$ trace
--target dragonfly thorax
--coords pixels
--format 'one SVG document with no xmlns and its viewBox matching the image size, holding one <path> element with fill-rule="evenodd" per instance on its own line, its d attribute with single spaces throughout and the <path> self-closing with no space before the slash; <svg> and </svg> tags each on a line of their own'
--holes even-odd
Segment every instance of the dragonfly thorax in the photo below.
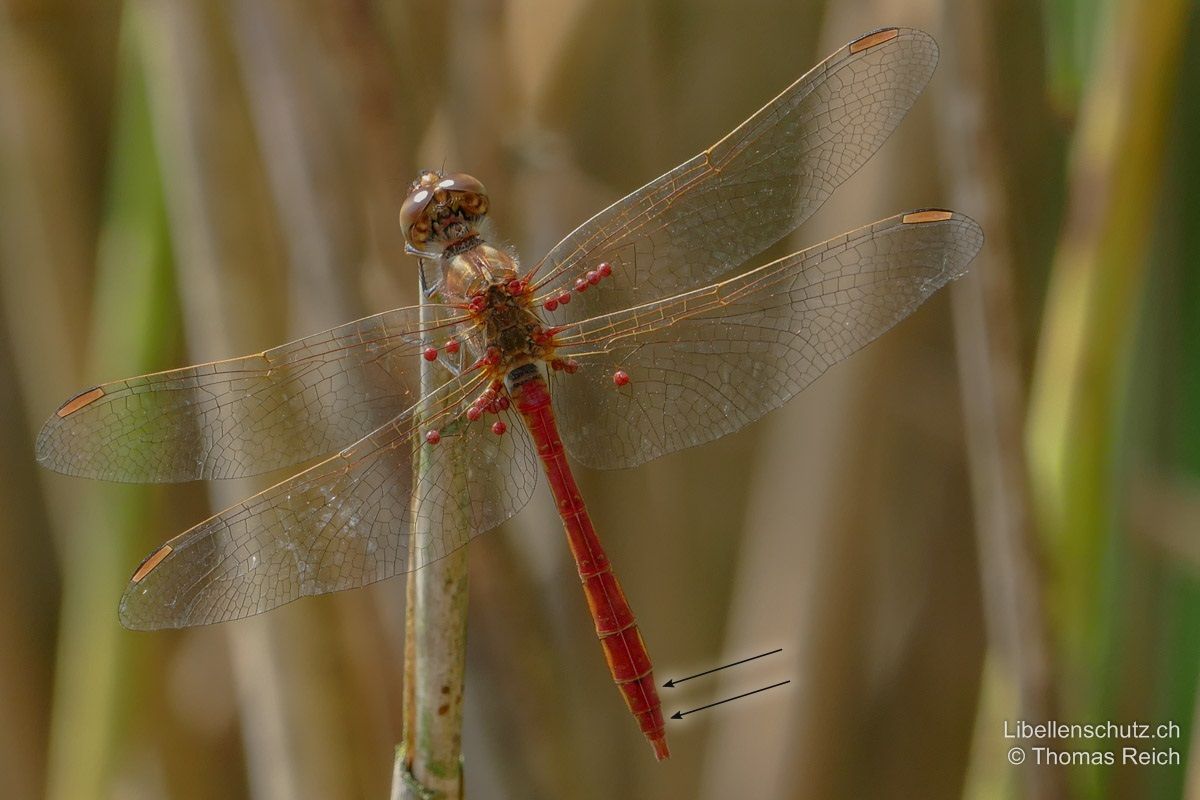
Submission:
<svg viewBox="0 0 1200 800">
<path fill-rule="evenodd" d="M 484 241 L 479 236 L 469 246 L 451 253 L 445 251 L 436 263 L 440 272 L 437 293 L 442 301 L 465 307 L 484 335 L 467 339 L 472 356 L 484 359 L 496 379 L 503 378 L 510 369 L 535 361 L 549 359 L 553 348 L 552 339 L 533 306 L 531 288 L 520 278 L 518 263 L 511 254 Z"/>
<path fill-rule="evenodd" d="M 466 248 L 444 253 L 437 263 L 441 271 L 439 292 L 445 300 L 450 302 L 467 303 L 476 297 L 486 296 L 493 287 L 505 290 L 509 283 L 518 277 L 518 265 L 515 259 L 507 252 L 483 241 L 482 237 L 476 236 Z"/>
<path fill-rule="evenodd" d="M 514 279 L 503 282 L 497 281 L 475 296 L 478 317 L 483 327 L 487 353 L 493 362 L 492 368 L 501 379 L 514 369 L 533 362 L 548 360 L 553 352 L 552 337 L 548 335 L 541 320 L 531 307 L 528 290 L 521 281 Z"/>
</svg>

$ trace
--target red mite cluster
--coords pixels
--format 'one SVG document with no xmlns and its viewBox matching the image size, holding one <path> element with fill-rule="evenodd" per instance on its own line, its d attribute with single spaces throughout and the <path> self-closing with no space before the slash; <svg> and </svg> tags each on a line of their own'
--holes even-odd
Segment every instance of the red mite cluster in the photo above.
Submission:
<svg viewBox="0 0 1200 800">
<path fill-rule="evenodd" d="M 486 413 L 498 414 L 510 408 L 510 400 L 503 392 L 503 383 L 496 379 L 468 408 L 465 414 L 468 421 L 475 422 Z M 614 272 L 609 262 L 602 262 L 595 270 L 591 270 L 574 282 L 574 291 L 581 294 L 590 286 L 595 286 Z M 548 364 L 553 370 L 573 374 L 579 370 L 579 363 L 573 359 L 554 358 Z M 546 299 L 542 304 L 544 309 L 551 312 L 571 301 L 570 291 L 564 291 L 556 296 Z M 501 360 L 501 353 L 494 347 L 489 347 L 477 366 L 497 366 Z M 528 287 L 521 279 L 514 279 L 506 285 L 507 292 L 514 296 L 524 293 Z M 487 300 L 482 296 L 476 296 L 469 301 L 468 307 L 471 312 L 478 314 L 486 310 Z M 561 329 L 552 327 L 535 331 L 534 338 L 541 345 Z M 623 387 L 629 384 L 630 377 L 624 370 L 618 370 L 611 376 L 615 386 Z M 421 351 L 425 360 L 432 362 L 439 357 L 438 348 L 431 346 Z M 425 438 L 428 444 L 435 445 L 441 442 L 441 432 L 435 429 L 427 432 Z M 461 346 L 457 340 L 451 339 L 444 344 L 444 350 L 451 355 L 458 353 Z M 495 435 L 502 435 L 507 431 L 507 424 L 497 419 L 490 428 Z"/>
<path fill-rule="evenodd" d="M 503 385 L 501 381 L 495 379 L 484 392 L 470 405 L 465 413 L 466 418 L 472 422 L 479 420 L 486 413 L 499 414 L 507 410 L 510 406 L 510 400 L 503 392 Z M 433 445 L 440 443 L 441 439 L 440 431 L 435 429 L 427 432 L 425 438 L 427 443 Z M 507 426 L 503 421 L 497 420 L 491 427 L 492 432 L 500 436 L 507 431 Z"/>
<path fill-rule="evenodd" d="M 597 285 L 603 279 L 611 276 L 613 271 L 611 265 L 607 262 L 603 262 L 594 270 L 590 271 L 575 281 L 574 291 L 581 294 L 590 286 Z M 543 304 L 544 309 L 551 312 L 557 309 L 559 305 L 567 305 L 571 299 L 570 291 L 564 291 L 558 295 L 547 299 Z"/>
<path fill-rule="evenodd" d="M 579 366 L 578 362 L 573 359 L 560 359 L 556 358 L 551 360 L 550 365 L 553 370 L 566 372 L 568 374 L 573 374 L 578 371 Z"/>
<path fill-rule="evenodd" d="M 454 339 L 450 339 L 445 343 L 444 348 L 447 353 L 453 355 L 458 353 L 460 349 L 460 345 L 458 341 Z M 425 360 L 432 362 L 438 358 L 439 352 L 437 348 L 431 346 L 424 349 L 422 353 Z"/>
<path fill-rule="evenodd" d="M 502 393 L 503 385 L 501 381 L 495 380 L 472 404 L 467 410 L 466 415 L 469 421 L 476 421 L 486 413 L 498 414 L 508 409 L 510 404 L 509 398 Z M 501 429 L 496 433 L 502 433 L 504 428 L 501 424 Z M 492 426 L 495 431 L 496 426 Z"/>
</svg>

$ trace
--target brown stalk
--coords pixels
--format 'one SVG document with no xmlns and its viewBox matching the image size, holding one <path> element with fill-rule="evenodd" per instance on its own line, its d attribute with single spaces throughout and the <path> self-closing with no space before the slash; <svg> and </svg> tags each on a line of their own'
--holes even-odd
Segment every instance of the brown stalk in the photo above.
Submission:
<svg viewBox="0 0 1200 800">
<path fill-rule="evenodd" d="M 1000 668 L 1000 679 L 1015 690 L 1016 708 L 1004 711 L 1004 718 L 1051 720 L 1057 707 L 1047 614 L 1042 594 L 1043 578 L 1031 506 L 1030 485 L 1024 450 L 1025 393 L 1014 288 L 1013 246 L 1008 237 L 1012 221 L 1007 210 L 1001 152 L 994 130 L 1000 108 L 992 88 L 997 60 L 994 22 L 981 4 L 948 3 L 943 7 L 948 29 L 942 45 L 942 95 L 938 104 L 942 162 L 954 207 L 977 218 L 988 235 L 987 243 L 968 276 L 956 283 L 951 292 L 979 556 L 979 567 L 990 649 Z M 1020 768 L 1028 798 L 1066 797 L 1065 772 L 1040 768 L 1031 762 Z M 998 757 L 991 745 L 1000 741 L 999 720 L 984 711 L 977 741 L 987 753 L 976 757 L 985 762 Z"/>
<path fill-rule="evenodd" d="M 401 745 L 396 749 L 391 797 L 395 800 L 458 800 L 463 797 L 462 725 L 466 664 L 466 629 L 468 596 L 467 549 L 461 548 L 446 557 L 409 575 L 404 668 L 405 710 Z M 421 439 L 414 442 L 414 472 L 411 529 L 414 540 L 436 536 L 421 508 L 425 497 L 419 488 L 425 484 L 428 462 L 422 458 Z M 422 397 L 436 386 L 438 364 L 421 362 L 421 391 Z M 465 487 L 459 487 L 457 496 L 468 497 Z"/>
<path fill-rule="evenodd" d="M 210 7 L 144 2 L 133 7 L 139 16 L 139 42 L 147 67 L 151 111 L 165 186 L 169 226 L 176 255 L 185 326 L 194 359 L 200 360 L 259 349 L 284 339 L 277 252 L 270 217 L 264 217 L 263 176 L 253 148 L 247 146 L 252 137 L 227 47 Z M 315 798 L 351 796 L 358 792 L 349 769 L 349 742 L 328 677 L 333 650 L 326 605 L 310 602 L 225 627 L 230 642 L 252 793 L 262 797 Z M 213 506 L 223 507 L 251 492 L 244 482 L 211 486 Z"/>
</svg>

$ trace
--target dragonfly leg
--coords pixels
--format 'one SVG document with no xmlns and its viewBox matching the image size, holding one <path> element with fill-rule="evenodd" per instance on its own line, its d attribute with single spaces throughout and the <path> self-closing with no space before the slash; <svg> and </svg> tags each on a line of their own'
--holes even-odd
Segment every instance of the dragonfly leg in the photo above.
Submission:
<svg viewBox="0 0 1200 800">
<path fill-rule="evenodd" d="M 440 289 L 441 285 L 440 281 L 432 285 L 427 281 L 424 270 L 425 264 L 425 259 L 418 259 L 419 282 L 421 291 L 424 297 L 430 301 L 434 301 Z"/>
<path fill-rule="evenodd" d="M 462 354 L 448 358 L 442 358 L 438 360 L 440 364 L 454 376 L 456 377 L 460 375 L 463 369 Z M 455 359 L 452 362 L 451 358 Z"/>
</svg>

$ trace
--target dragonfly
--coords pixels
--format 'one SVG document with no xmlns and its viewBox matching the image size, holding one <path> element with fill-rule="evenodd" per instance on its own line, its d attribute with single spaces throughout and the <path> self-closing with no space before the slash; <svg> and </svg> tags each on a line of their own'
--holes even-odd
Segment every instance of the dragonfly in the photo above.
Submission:
<svg viewBox="0 0 1200 800">
<path fill-rule="evenodd" d="M 878 338 L 966 268 L 984 243 L 980 226 L 959 212 L 926 208 L 899 214 L 756 267 L 750 261 L 801 224 L 884 143 L 930 79 L 939 55 L 934 39 L 919 30 L 891 27 L 863 35 L 831 54 L 717 143 L 591 217 L 526 270 L 510 250 L 488 239 L 489 196 L 482 182 L 466 174 L 423 171 L 412 185 L 399 213 L 408 253 L 415 256 L 425 303 L 370 316 L 260 353 L 107 383 L 84 390 L 62 404 L 39 433 L 36 452 L 42 465 L 70 475 L 125 482 L 164 482 L 245 477 L 326 457 L 301 472 L 198 524 L 156 548 L 137 566 L 119 603 L 119 620 L 130 629 L 174 628 L 236 620 L 309 596 L 359 587 L 429 565 L 517 513 L 529 501 L 541 471 L 547 477 L 612 679 L 659 760 L 670 755 L 650 657 L 634 614 L 587 511 L 566 454 L 592 468 L 624 468 L 732 433 L 786 402 L 836 363 Z"/>
</svg>

